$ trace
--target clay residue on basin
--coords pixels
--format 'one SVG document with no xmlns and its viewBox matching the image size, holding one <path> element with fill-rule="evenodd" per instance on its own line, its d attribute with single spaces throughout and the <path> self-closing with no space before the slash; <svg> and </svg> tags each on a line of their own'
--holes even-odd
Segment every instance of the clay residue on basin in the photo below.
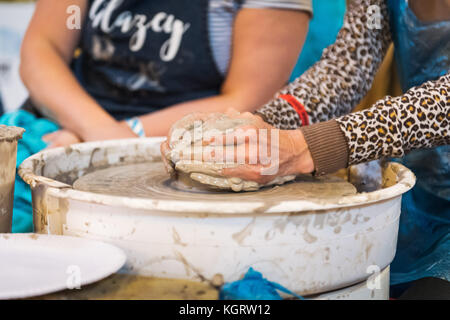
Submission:
<svg viewBox="0 0 450 320">
<path fill-rule="evenodd" d="M 22 128 L 0 125 L 0 233 L 6 232 L 10 232 L 11 228 L 11 224 L 13 203 L 13 197 L 15 176 L 17 145 L 17 140 L 21 138 L 24 131 Z"/>
</svg>

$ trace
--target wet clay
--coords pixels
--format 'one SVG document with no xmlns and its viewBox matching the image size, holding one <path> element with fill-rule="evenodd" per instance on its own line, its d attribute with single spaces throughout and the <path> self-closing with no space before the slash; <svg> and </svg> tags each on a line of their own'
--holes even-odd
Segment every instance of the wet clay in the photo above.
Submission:
<svg viewBox="0 0 450 320">
<path fill-rule="evenodd" d="M 98 170 L 81 177 L 73 184 L 74 189 L 102 194 L 128 197 L 149 198 L 157 200 L 186 200 L 207 202 L 212 201 L 232 201 L 237 203 L 241 200 L 274 203 L 287 200 L 311 200 L 315 199 L 332 201 L 341 197 L 356 194 L 356 189 L 353 185 L 342 179 L 334 176 L 326 176 L 317 178 L 309 176 L 300 176 L 294 181 L 278 186 L 266 187 L 254 192 L 236 193 L 219 190 L 213 190 L 187 178 L 188 184 L 183 179 L 177 180 L 171 179 L 170 175 L 165 171 L 163 163 L 159 161 L 125 165 Z"/>
<path fill-rule="evenodd" d="M 191 154 L 194 159 L 202 159 L 202 140 L 231 132 L 240 127 L 251 124 L 250 119 L 235 118 L 231 118 L 223 114 L 211 114 L 208 118 L 194 121 L 193 116 L 189 115 L 174 124 L 171 131 L 169 142 L 171 149 L 168 153 L 164 155 L 172 167 L 172 175 L 175 179 L 179 175 L 183 175 L 185 179 L 190 179 L 196 182 L 207 186 L 213 189 L 230 190 L 237 192 L 244 191 L 255 191 L 261 188 L 274 185 L 280 185 L 286 182 L 294 180 L 296 176 L 292 175 L 277 177 L 265 184 L 260 184 L 256 182 L 242 179 L 238 177 L 224 177 L 221 170 L 225 168 L 235 167 L 236 163 L 228 163 L 206 162 L 199 160 L 190 160 L 182 159 L 181 155 Z"/>
<path fill-rule="evenodd" d="M 236 192 L 245 191 L 255 191 L 261 189 L 259 188 L 275 185 L 280 185 L 286 182 L 294 180 L 296 176 L 294 175 L 283 176 L 277 177 L 268 183 L 263 185 L 253 181 L 246 180 L 236 177 L 225 177 L 221 175 L 221 169 L 232 167 L 235 165 L 216 163 L 207 163 L 196 161 L 185 161 L 184 160 L 177 162 L 176 169 L 179 173 L 189 177 L 192 180 L 214 189 L 231 190 Z"/>
<path fill-rule="evenodd" d="M 26 131 L 22 128 L 11 126 L 0 125 L 0 142 L 10 142 L 17 141 L 22 138 L 22 134 Z"/>
<path fill-rule="evenodd" d="M 11 231 L 14 185 L 16 164 L 17 142 L 22 136 L 25 129 L 0 125 L 0 233 L 6 233 Z"/>
<path fill-rule="evenodd" d="M 13 199 L 14 187 L 14 182 L 10 183 L 0 183 L 0 233 L 8 233 L 11 231 L 12 221 Z"/>
</svg>

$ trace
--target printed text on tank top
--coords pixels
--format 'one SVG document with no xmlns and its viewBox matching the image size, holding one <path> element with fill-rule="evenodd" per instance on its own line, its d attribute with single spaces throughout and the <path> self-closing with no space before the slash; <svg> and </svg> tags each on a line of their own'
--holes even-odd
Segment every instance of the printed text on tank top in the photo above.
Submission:
<svg viewBox="0 0 450 320">
<path fill-rule="evenodd" d="M 93 29 L 98 28 L 103 32 L 108 34 L 117 29 L 121 32 L 125 34 L 134 29 L 136 29 L 130 39 L 129 48 L 132 52 L 136 52 L 142 49 L 147 38 L 147 32 L 150 30 L 156 33 L 165 33 L 170 36 L 163 44 L 160 49 L 160 56 L 161 60 L 167 62 L 174 59 L 179 50 L 184 33 L 189 29 L 190 25 L 188 22 L 184 22 L 170 14 L 163 12 L 159 12 L 155 14 L 150 18 L 144 14 L 133 14 L 129 11 L 125 11 L 119 14 L 115 20 L 111 21 L 112 14 L 123 2 L 123 0 L 111 0 L 106 5 L 102 5 L 108 0 L 95 0 L 90 10 L 89 15 Z"/>
</svg>

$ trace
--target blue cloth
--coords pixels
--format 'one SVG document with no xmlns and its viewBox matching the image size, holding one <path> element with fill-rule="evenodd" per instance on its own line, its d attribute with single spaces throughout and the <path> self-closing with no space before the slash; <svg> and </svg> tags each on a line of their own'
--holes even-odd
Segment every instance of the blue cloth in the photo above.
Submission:
<svg viewBox="0 0 450 320">
<path fill-rule="evenodd" d="M 269 281 L 263 277 L 261 273 L 250 268 L 242 280 L 237 281 L 225 284 L 222 288 L 219 294 L 219 299 L 222 300 L 282 300 L 282 298 L 279 294 L 278 291 L 284 292 L 297 298 L 303 300 L 304 298 L 290 291 L 277 283 Z"/>
<path fill-rule="evenodd" d="M 313 18 L 310 22 L 308 34 L 303 48 L 298 61 L 292 73 L 290 81 L 292 81 L 301 75 L 310 67 L 315 63 L 320 60 L 323 50 L 328 46 L 334 43 L 338 33 L 343 24 L 343 21 L 346 9 L 346 0 L 312 0 L 314 14 Z"/>
<path fill-rule="evenodd" d="M 437 148 L 418 150 L 411 152 L 399 161 L 409 168 L 416 174 L 417 180 L 416 186 L 402 198 L 402 211 L 400 222 L 396 257 L 391 265 L 391 284 L 395 285 L 430 276 L 450 281 L 450 146 L 442 146 Z M 450 69 L 450 21 L 430 22 L 421 22 L 409 7 L 406 0 L 388 0 L 391 25 L 395 47 L 395 54 L 402 86 L 405 90 L 430 80 L 434 80 L 447 73 Z"/>
<path fill-rule="evenodd" d="M 48 145 L 41 139 L 44 135 L 58 130 L 59 126 L 51 121 L 44 119 L 37 119 L 34 115 L 22 110 L 5 114 L 0 117 L 0 124 L 11 126 L 23 127 L 27 131 L 23 134 L 23 138 L 18 143 L 17 167 L 28 157 L 44 149 Z M 31 193 L 29 186 L 16 174 L 14 198 L 14 204 L 12 230 L 13 233 L 33 232 L 32 216 Z"/>
</svg>

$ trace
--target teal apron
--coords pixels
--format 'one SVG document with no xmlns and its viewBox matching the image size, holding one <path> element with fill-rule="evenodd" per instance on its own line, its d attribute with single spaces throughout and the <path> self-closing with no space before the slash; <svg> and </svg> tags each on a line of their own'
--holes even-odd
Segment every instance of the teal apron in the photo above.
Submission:
<svg viewBox="0 0 450 320">
<path fill-rule="evenodd" d="M 450 281 L 450 146 L 443 146 L 438 148 L 417 150 L 409 153 L 400 161 L 417 175 L 417 184 L 412 190 L 403 196 L 397 252 L 396 256 L 391 266 L 391 285 L 409 282 L 423 277 L 437 277 Z M 396 60 L 403 90 L 419 85 L 427 81 L 436 79 L 446 74 L 450 69 L 450 21 L 430 22 L 421 22 L 410 8 L 407 0 L 388 0 L 390 14 L 391 26 L 395 47 Z"/>
</svg>

